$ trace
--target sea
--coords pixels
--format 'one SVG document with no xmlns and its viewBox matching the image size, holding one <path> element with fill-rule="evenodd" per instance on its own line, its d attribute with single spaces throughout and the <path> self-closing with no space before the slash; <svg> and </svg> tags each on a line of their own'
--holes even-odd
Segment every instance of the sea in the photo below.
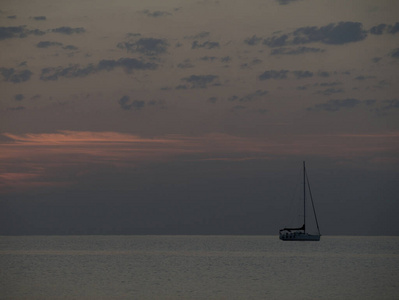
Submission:
<svg viewBox="0 0 399 300">
<path fill-rule="evenodd" d="M 148 236 L 0 236 L 0 299 L 7 299 L 399 299 L 399 237 L 322 236 L 321 242 L 304 242 L 280 241 L 277 236 Z"/>
</svg>

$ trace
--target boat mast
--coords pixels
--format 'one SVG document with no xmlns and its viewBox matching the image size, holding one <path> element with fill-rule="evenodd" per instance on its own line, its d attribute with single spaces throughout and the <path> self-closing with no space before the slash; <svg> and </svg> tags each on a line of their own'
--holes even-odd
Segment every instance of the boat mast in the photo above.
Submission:
<svg viewBox="0 0 399 300">
<path fill-rule="evenodd" d="M 304 190 L 303 199 L 303 204 L 304 212 L 303 216 L 304 218 L 304 222 L 303 229 L 304 227 L 304 232 L 306 232 L 306 174 L 305 165 L 305 161 L 303 161 L 303 192 Z"/>
</svg>

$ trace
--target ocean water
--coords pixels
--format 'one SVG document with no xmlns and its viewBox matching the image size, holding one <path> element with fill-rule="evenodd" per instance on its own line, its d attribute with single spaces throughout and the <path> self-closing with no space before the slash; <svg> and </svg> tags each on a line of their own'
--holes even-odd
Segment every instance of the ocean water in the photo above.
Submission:
<svg viewBox="0 0 399 300">
<path fill-rule="evenodd" d="M 399 237 L 371 237 L 323 236 L 321 242 L 282 242 L 275 236 L 27 236 L 23 237 L 0 237 L 0 299 L 399 299 Z"/>
</svg>

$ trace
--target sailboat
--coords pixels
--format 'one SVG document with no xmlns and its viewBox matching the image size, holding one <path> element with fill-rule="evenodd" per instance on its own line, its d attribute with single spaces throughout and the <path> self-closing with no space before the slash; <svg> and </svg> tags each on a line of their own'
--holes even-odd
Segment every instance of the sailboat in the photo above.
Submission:
<svg viewBox="0 0 399 300">
<path fill-rule="evenodd" d="M 303 223 L 302 227 L 294 228 L 284 228 L 279 230 L 279 236 L 280 240 L 287 241 L 320 241 L 321 236 L 316 214 L 309 182 L 305 166 L 305 162 L 303 162 Z M 311 234 L 307 232 L 306 227 L 306 186 L 308 187 L 310 199 L 311 201 L 318 232 L 317 234 Z"/>
</svg>

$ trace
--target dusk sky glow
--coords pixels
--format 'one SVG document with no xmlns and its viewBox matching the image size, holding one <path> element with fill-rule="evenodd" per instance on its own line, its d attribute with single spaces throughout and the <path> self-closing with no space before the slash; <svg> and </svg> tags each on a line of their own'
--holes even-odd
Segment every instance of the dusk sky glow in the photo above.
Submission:
<svg viewBox="0 0 399 300">
<path fill-rule="evenodd" d="M 123 0 L 49 1 L 6 0 L 0 7 L 0 234 L 276 234 L 279 227 L 284 226 L 285 213 L 303 160 L 307 161 L 322 230 L 326 234 L 399 235 L 399 187 L 399 1 L 354 0 L 258 0 L 242 1 L 212 0 L 186 1 L 172 0 L 131 1 Z"/>
</svg>

